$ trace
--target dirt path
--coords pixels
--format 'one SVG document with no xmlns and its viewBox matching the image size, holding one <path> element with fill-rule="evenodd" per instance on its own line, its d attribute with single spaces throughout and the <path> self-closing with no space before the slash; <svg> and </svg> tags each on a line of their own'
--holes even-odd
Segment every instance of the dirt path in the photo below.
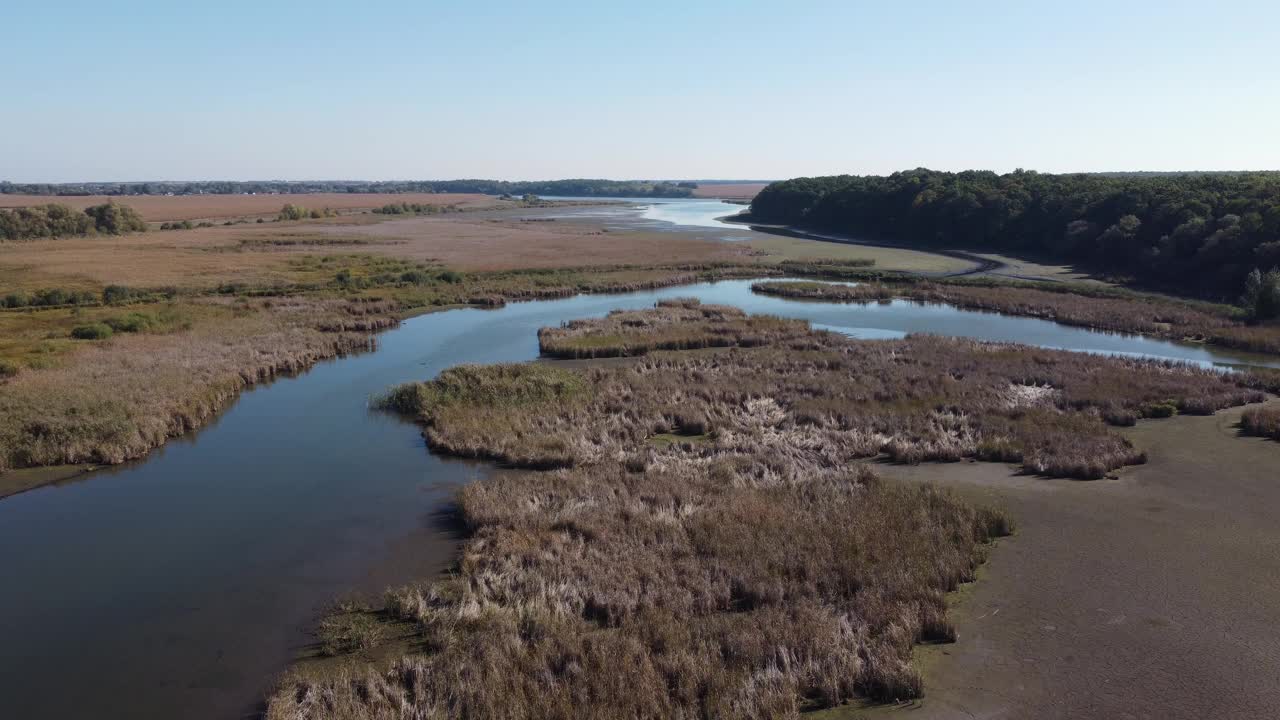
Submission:
<svg viewBox="0 0 1280 720">
<path fill-rule="evenodd" d="M 927 696 L 921 703 L 873 712 L 916 718 L 1280 718 L 1280 443 L 1236 436 L 1239 409 L 1214 416 L 1143 422 L 1126 434 L 1150 454 L 1150 464 L 1126 470 L 1117 481 L 1077 482 L 1016 476 L 1001 467 L 975 463 L 885 469 L 888 474 L 931 480 L 1003 502 L 1020 524 L 1017 537 L 998 546 L 979 581 L 960 593 L 955 613 L 961 639 L 955 644 L 921 649 Z"/>
</svg>

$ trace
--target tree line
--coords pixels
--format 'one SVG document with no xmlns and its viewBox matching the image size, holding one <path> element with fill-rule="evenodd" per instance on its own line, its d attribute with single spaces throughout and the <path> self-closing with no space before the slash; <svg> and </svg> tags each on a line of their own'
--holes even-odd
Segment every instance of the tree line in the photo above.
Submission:
<svg viewBox="0 0 1280 720">
<path fill-rule="evenodd" d="M 1004 175 L 983 171 L 953 173 L 918 169 L 885 176 L 840 176 L 799 178 L 770 184 L 752 201 L 751 216 L 754 220 L 928 247 L 1009 251 L 1085 266 L 1095 271 L 1126 276 L 1144 284 L 1202 296 L 1236 301 L 1251 271 L 1261 268 L 1264 285 L 1270 269 L 1280 265 L 1280 172 L 1144 174 L 1045 174 L 1020 170 Z"/>
<path fill-rule="evenodd" d="M 22 183 L 0 182 L 0 194 L 64 195 L 69 196 L 102 195 L 287 194 L 338 193 L 471 193 L 518 196 L 528 194 L 562 196 L 615 197 L 690 197 L 698 184 L 689 182 L 647 181 L 626 181 L 595 179 L 573 179 L 549 181 L 525 181 L 517 182 L 476 179 L 443 181 L 252 181 L 142 182 Z"/>
<path fill-rule="evenodd" d="M 133 208 L 112 202 L 91 206 L 82 211 L 60 204 L 51 204 L 0 210 L 0 240 L 22 240 L 47 237 L 62 237 L 83 236 L 96 233 L 116 235 L 128 232 L 141 232 L 147 229 L 146 223 Z"/>
</svg>

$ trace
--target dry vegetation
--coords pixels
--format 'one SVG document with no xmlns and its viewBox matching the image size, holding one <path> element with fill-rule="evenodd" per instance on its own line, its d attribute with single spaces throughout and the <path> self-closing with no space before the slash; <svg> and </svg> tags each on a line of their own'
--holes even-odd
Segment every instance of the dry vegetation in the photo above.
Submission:
<svg viewBox="0 0 1280 720">
<path fill-rule="evenodd" d="M 1280 323 L 1249 325 L 1239 319 L 1234 308 L 1136 293 L 1117 289 L 1085 285 L 1040 285 L 1033 287 L 1026 284 L 983 281 L 952 281 L 948 282 L 908 281 L 886 282 L 875 280 L 854 286 L 809 282 L 763 282 L 752 287 L 756 292 L 800 299 L 848 302 L 864 302 L 898 297 L 925 302 L 943 303 L 966 309 L 991 311 L 1040 318 L 1064 324 L 1111 331 L 1134 333 L 1176 340 L 1200 341 L 1246 351 L 1280 353 Z"/>
<path fill-rule="evenodd" d="M 1241 419 L 1241 428 L 1244 434 L 1270 438 L 1274 440 L 1280 440 L 1280 407 L 1272 406 L 1267 406 L 1256 408 L 1251 408 L 1245 411 Z"/>
<path fill-rule="evenodd" d="M 289 298 L 280 299 L 210 298 L 168 307 L 169 315 L 190 312 L 201 321 L 193 323 L 183 320 L 139 326 L 135 331 L 110 334 L 109 339 L 90 341 L 59 339 L 45 342 L 80 345 L 77 350 L 39 370 L 22 369 L 0 386 L 0 471 L 20 467 L 69 463 L 116 463 L 143 455 L 171 437 L 200 426 L 231 401 L 245 385 L 306 368 L 321 359 L 370 347 L 369 332 L 394 324 L 390 304 L 357 300 Z M 132 322 L 127 311 L 100 309 L 99 313 L 114 312 L 123 322 Z M 165 318 L 163 309 L 150 317 Z"/>
<path fill-rule="evenodd" d="M 1106 425 L 1130 425 L 1138 418 L 1211 413 L 1224 407 L 1259 401 L 1265 396 L 1253 375 L 1226 374 L 1173 363 L 1098 356 L 921 335 L 899 341 L 855 342 L 831 333 L 809 331 L 805 322 L 748 316 L 737 309 L 685 301 L 665 302 L 654 310 L 617 312 L 601 320 L 578 321 L 539 333 L 549 354 L 564 357 L 608 357 L 669 347 L 690 348 L 737 345 L 730 351 L 700 355 L 655 355 L 630 369 L 597 370 L 590 376 L 598 406 L 565 404 L 561 415 L 509 410 L 487 414 L 460 404 L 425 403 L 434 408 L 425 433 L 431 445 L 451 453 L 492 457 L 514 464 L 538 467 L 575 466 L 615 455 L 655 434 L 670 432 L 699 435 L 715 428 L 704 450 L 736 438 L 731 421 L 743 404 L 769 404 L 779 414 L 779 448 L 820 444 L 836 465 L 882 454 L 900 462 L 953 461 L 968 457 L 1021 463 L 1028 472 L 1093 479 L 1141 459 L 1141 455 Z M 400 408 L 418 387 L 403 388 L 396 401 Z"/>
<path fill-rule="evenodd" d="M 868 468 L 834 464 L 817 445 L 790 447 L 780 431 L 777 406 L 762 399 L 737 406 L 732 431 L 652 416 L 642 432 L 621 436 L 614 452 L 583 448 L 593 459 L 553 472 L 507 474 L 470 485 L 462 492 L 459 511 L 471 534 L 456 574 L 433 584 L 390 593 L 392 612 L 418 622 L 425 654 L 406 656 L 387 672 L 371 669 L 321 681 L 287 681 L 269 705 L 270 718 L 461 717 L 780 717 L 862 696 L 885 701 L 920 696 L 923 686 L 910 656 L 915 642 L 955 640 L 942 595 L 972 578 L 987 539 L 1009 532 L 1009 521 L 997 511 L 974 508 L 933 487 L 884 483 Z M 388 404 L 423 417 L 433 429 L 450 434 L 497 417 L 513 419 L 489 436 L 496 444 L 461 450 L 465 455 L 507 456 L 501 440 L 530 443 L 520 463 L 549 468 L 548 454 L 574 453 L 561 429 L 540 444 L 538 428 L 517 426 L 537 417 L 572 417 L 610 424 L 602 410 L 616 399 L 598 371 L 576 372 L 542 364 L 455 368 L 431 383 L 406 386 L 389 396 Z M 652 431 L 675 431 L 682 439 L 659 445 L 648 442 Z M 696 442 L 691 433 L 716 433 L 713 442 Z"/>
<path fill-rule="evenodd" d="M 105 196 L 22 195 L 14 194 L 0 195 L 0 207 L 26 207 L 51 203 L 62 204 L 79 209 L 112 201 L 123 202 L 134 208 L 149 222 L 192 220 L 208 220 L 252 216 L 274 217 L 285 203 L 292 202 L 318 208 L 328 207 L 334 210 L 352 210 L 376 208 L 389 203 L 409 203 L 447 205 L 456 204 L 466 207 L 487 207 L 499 204 L 495 198 L 480 194 L 418 193 L 389 194 L 383 193 L 315 193 L 302 195 L 261 194 L 257 195 L 202 194 L 172 196 L 159 195 Z"/>
<path fill-rule="evenodd" d="M 352 669 L 337 678 L 286 680 L 269 705 L 270 718 L 479 717 L 786 717 L 860 696 L 885 701 L 920 696 L 924 687 L 910 659 L 915 642 L 955 640 L 942 595 L 972 577 L 986 541 L 1010 531 L 1003 513 L 969 506 L 935 487 L 884 482 L 859 459 L 881 455 L 910 462 L 978 457 L 1022 462 L 1036 472 L 1089 477 L 1142 458 L 1105 425 L 1171 409 L 1200 412 L 1259 398 L 1246 379 L 1163 363 L 1105 359 L 1023 347 L 924 337 L 861 343 L 778 319 L 766 326 L 732 308 L 680 301 L 542 332 L 543 343 L 570 357 L 648 353 L 626 364 L 573 369 L 546 363 L 454 368 L 433 381 L 397 387 L 383 403 L 420 419 L 433 449 L 543 471 L 505 473 L 466 487 L 458 509 L 471 535 L 457 571 L 439 582 L 389 593 L 390 611 L 419 623 L 423 650 L 382 669 Z M 697 348 L 720 345 L 726 337 L 742 341 L 720 350 L 660 352 L 665 344 Z"/>
</svg>

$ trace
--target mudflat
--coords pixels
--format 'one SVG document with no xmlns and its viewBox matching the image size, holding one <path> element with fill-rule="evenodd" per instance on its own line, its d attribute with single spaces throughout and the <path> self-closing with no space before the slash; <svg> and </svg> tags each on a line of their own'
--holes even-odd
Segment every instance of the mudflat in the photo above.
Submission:
<svg viewBox="0 0 1280 720">
<path fill-rule="evenodd" d="M 1024 477 L 995 464 L 973 463 L 891 468 L 886 474 L 939 482 L 1005 505 L 1019 526 L 1015 538 L 998 546 L 980 581 L 958 594 L 954 615 L 959 642 L 919 649 L 927 696 L 919 703 L 870 711 L 919 718 L 1263 718 L 1280 714 L 1280 578 L 1280 442 L 1238 436 L 1239 407 L 1213 416 L 1144 421 L 1124 433 L 1151 457 L 1149 463 L 1120 472 L 1118 479 L 1085 482 Z M 834 715 L 858 715 L 848 707 Z"/>
</svg>

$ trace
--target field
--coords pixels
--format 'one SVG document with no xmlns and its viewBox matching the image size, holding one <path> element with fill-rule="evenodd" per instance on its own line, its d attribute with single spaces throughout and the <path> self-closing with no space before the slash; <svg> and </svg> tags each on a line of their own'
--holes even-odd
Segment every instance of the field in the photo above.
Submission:
<svg viewBox="0 0 1280 720">
<path fill-rule="evenodd" d="M 122 196 L 60 196 L 0 194 L 0 208 L 18 207 L 56 203 L 79 209 L 112 201 L 133 207 L 150 223 L 179 220 L 220 220 L 245 217 L 274 217 L 286 202 L 315 209 L 328 208 L 337 211 L 370 209 L 391 203 L 414 203 L 446 206 L 455 204 L 461 207 L 487 207 L 501 204 L 496 198 L 475 194 L 446 194 L 411 193 L 401 194 L 342 193 L 320 193 L 295 195 L 188 195 L 174 196 L 152 195 Z"/>
<path fill-rule="evenodd" d="M 606 233 L 594 227 L 564 223 L 522 222 L 517 218 L 482 218 L 461 214 L 451 217 L 380 220 L 379 216 L 151 232 L 115 237 L 75 238 L 0 244 L 0 290 L 52 287 L 101 287 L 112 283 L 136 286 L 178 286 L 208 289 L 229 282 L 258 286 L 274 286 L 291 280 L 290 262 L 307 256 L 360 254 L 441 265 L 464 271 L 600 265 L 652 264 L 656 257 L 668 262 L 700 262 L 751 259 L 749 247 L 686 237 L 671 233 Z"/>
</svg>

